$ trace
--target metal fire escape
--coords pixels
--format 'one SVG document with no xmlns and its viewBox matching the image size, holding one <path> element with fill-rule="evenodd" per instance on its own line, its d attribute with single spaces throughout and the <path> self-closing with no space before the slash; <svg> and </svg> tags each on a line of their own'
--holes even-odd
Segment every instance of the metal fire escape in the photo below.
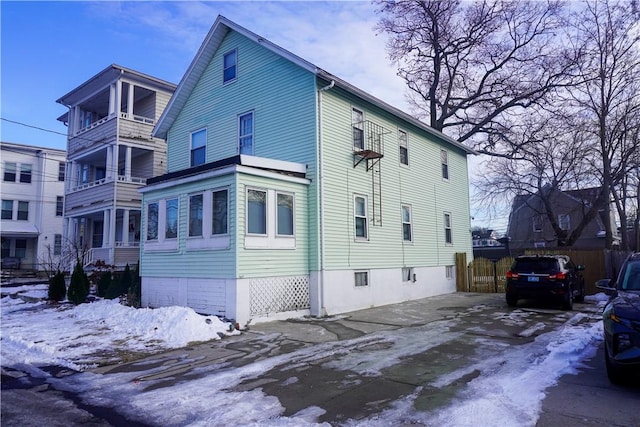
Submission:
<svg viewBox="0 0 640 427">
<path fill-rule="evenodd" d="M 354 150 L 354 168 L 364 161 L 366 164 L 366 170 L 372 172 L 372 206 L 373 208 L 371 222 L 373 226 L 382 226 L 381 169 L 381 160 L 384 155 L 384 135 L 389 132 L 379 125 L 370 121 L 363 122 L 354 124 L 353 128 Z"/>
</svg>

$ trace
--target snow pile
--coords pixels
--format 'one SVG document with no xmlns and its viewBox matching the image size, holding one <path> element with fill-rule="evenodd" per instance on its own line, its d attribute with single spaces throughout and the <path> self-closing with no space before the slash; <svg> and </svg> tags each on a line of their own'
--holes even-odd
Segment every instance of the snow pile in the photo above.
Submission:
<svg viewBox="0 0 640 427">
<path fill-rule="evenodd" d="M 138 309 L 121 305 L 117 300 L 102 300 L 73 307 L 66 305 L 54 306 L 41 302 L 25 302 L 22 298 L 26 292 L 32 299 L 38 291 L 32 290 L 25 292 L 16 289 L 14 295 L 21 298 L 3 297 L 1 301 L 2 321 L 0 354 L 2 358 L 2 366 L 8 367 L 25 364 L 41 366 L 54 364 L 78 370 L 82 370 L 101 362 L 118 360 L 120 354 L 136 352 L 148 353 L 166 349 L 181 348 L 192 342 L 215 340 L 222 336 L 240 334 L 230 323 L 222 321 L 215 316 L 203 316 L 186 307 L 166 307 L 155 309 L 144 308 Z"/>
</svg>

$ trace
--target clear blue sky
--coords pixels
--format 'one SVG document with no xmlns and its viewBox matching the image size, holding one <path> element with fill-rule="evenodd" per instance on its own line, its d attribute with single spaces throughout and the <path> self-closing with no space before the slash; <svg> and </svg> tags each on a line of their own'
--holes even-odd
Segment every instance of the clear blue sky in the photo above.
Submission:
<svg viewBox="0 0 640 427">
<path fill-rule="evenodd" d="M 55 101 L 111 64 L 117 64 L 178 84 L 211 26 L 219 14 L 389 103 L 409 112 L 404 96 L 405 86 L 388 59 L 385 49 L 386 35 L 376 33 L 374 27 L 378 18 L 370 1 L 345 1 L 335 2 L 313 1 L 241 1 L 173 2 L 105 1 L 93 2 L 71 1 L 57 2 L 5 1 L 0 2 L 1 30 L 1 64 L 0 140 L 7 142 L 66 149 L 66 127 L 56 119 L 67 110 Z M 477 225 L 490 225 L 485 213 L 473 210 Z M 506 228 L 503 217 L 497 228 Z"/>
</svg>

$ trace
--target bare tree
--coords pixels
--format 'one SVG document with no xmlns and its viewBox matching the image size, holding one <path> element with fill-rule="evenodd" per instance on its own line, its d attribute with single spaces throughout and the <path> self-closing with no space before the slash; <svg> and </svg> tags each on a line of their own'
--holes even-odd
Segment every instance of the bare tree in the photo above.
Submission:
<svg viewBox="0 0 640 427">
<path fill-rule="evenodd" d="M 512 137 L 511 125 L 518 122 L 529 108 L 549 103 L 557 90 L 569 84 L 574 60 L 559 44 L 557 31 L 561 25 L 562 1 L 517 1 L 401 0 L 397 1 L 377 1 L 381 17 L 378 29 L 389 34 L 388 50 L 391 60 L 397 63 L 400 76 L 405 79 L 411 94 L 410 99 L 418 115 L 427 118 L 430 126 L 472 146 L 482 153 L 511 157 L 525 141 Z"/>
<path fill-rule="evenodd" d="M 525 202 L 531 211 L 537 216 L 546 218 L 555 234 L 554 244 L 558 246 L 572 246 L 581 235 L 586 226 L 596 218 L 606 199 L 606 193 L 594 171 L 593 158 L 593 147 L 587 138 L 588 132 L 578 123 L 579 117 L 572 117 L 561 112 L 546 112 L 538 111 L 523 122 L 521 131 L 523 138 L 530 142 L 520 148 L 518 158 L 494 157 L 484 163 L 485 173 L 476 184 L 485 198 L 485 203 L 503 205 L 517 197 Z M 559 192 L 576 188 L 592 188 L 588 197 L 581 200 L 580 212 L 571 230 L 565 230 L 557 219 L 561 213 L 554 202 Z"/>
<path fill-rule="evenodd" d="M 619 216 L 626 229 L 626 202 L 629 182 L 630 159 L 637 158 L 638 143 L 637 132 L 640 107 L 640 35 L 639 13 L 636 2 L 599 0 L 585 2 L 583 7 L 570 18 L 570 39 L 580 58 L 578 69 L 579 84 L 569 89 L 571 96 L 571 108 L 577 109 L 587 120 L 587 126 L 591 131 L 597 152 L 594 162 L 598 165 L 603 187 L 610 193 L 618 209 Z M 613 240 L 611 213 L 607 203 L 605 207 L 605 247 L 611 248 Z"/>
</svg>

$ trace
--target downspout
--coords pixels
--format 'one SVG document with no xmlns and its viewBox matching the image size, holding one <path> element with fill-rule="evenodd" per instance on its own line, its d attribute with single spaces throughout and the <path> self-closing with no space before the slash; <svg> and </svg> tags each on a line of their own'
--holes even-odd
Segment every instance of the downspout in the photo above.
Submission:
<svg viewBox="0 0 640 427">
<path fill-rule="evenodd" d="M 324 211 L 324 191 L 323 180 L 324 176 L 323 159 L 323 140 L 322 133 L 323 117 L 322 94 L 335 86 L 335 81 L 331 80 L 330 84 L 322 88 L 318 89 L 318 139 L 317 143 L 318 147 L 317 164 L 318 184 L 317 188 L 318 194 L 318 207 L 320 212 L 318 220 L 319 221 L 318 228 L 320 236 L 320 245 L 319 249 L 320 253 L 320 264 L 318 280 L 318 300 L 319 306 L 318 314 L 325 315 L 324 300 L 324 281 L 325 259 L 325 235 L 324 226 L 325 222 Z"/>
</svg>

